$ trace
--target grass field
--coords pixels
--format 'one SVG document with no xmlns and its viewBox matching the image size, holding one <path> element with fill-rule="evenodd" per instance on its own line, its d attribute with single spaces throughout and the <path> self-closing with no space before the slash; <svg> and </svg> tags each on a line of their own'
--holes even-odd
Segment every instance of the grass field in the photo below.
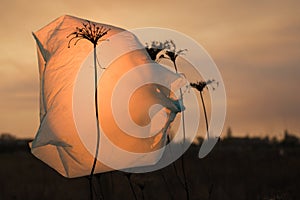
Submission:
<svg viewBox="0 0 300 200">
<path fill-rule="evenodd" d="M 235 199 L 240 200 L 269 199 L 300 199 L 300 147 L 299 142 L 284 141 L 280 142 L 263 139 L 233 138 L 221 140 L 205 159 L 198 159 L 199 146 L 195 145 L 191 146 L 184 156 L 184 166 L 190 199 L 211 199 L 230 200 Z M 25 141 L 12 141 L 8 143 L 0 143 L 0 200 L 17 199 L 47 199 L 51 200 L 90 199 L 89 186 L 87 177 L 71 179 L 64 178 L 49 167 L 31 155 Z M 181 158 L 172 165 L 158 171 L 144 174 L 133 174 L 129 175 L 122 172 L 110 172 L 95 176 L 94 183 L 97 194 L 101 194 L 106 199 L 134 199 L 134 193 L 138 199 L 186 199 L 186 193 L 181 165 Z M 131 189 L 129 182 L 129 178 L 132 185 Z"/>
</svg>

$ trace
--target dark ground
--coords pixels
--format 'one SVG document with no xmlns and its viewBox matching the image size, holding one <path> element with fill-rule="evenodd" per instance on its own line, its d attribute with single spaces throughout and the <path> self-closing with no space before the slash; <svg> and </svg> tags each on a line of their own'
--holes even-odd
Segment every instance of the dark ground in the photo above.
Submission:
<svg viewBox="0 0 300 200">
<path fill-rule="evenodd" d="M 184 156 L 184 164 L 190 199 L 247 200 L 263 199 L 261 200 L 300 199 L 300 144 L 297 138 L 288 136 L 281 143 L 275 140 L 248 138 L 228 138 L 220 141 L 209 155 L 202 160 L 197 157 L 199 146 L 193 145 Z M 30 154 L 26 140 L 12 140 L 6 141 L 0 140 L 0 196 L 0 200 L 17 199 L 49 199 L 53 200 L 86 199 L 90 197 L 88 181 L 87 177 L 71 179 L 64 178 L 42 162 Z M 104 199 L 134 199 L 133 189 L 138 199 L 186 199 L 186 193 L 181 165 L 181 158 L 174 164 L 153 173 L 127 175 L 122 172 L 111 172 L 96 176 L 94 182 L 98 195 L 102 193 Z"/>
</svg>

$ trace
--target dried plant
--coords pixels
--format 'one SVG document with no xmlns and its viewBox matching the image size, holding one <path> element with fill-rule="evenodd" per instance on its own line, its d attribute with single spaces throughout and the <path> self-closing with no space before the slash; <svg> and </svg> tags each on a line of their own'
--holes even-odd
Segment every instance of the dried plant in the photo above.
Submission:
<svg viewBox="0 0 300 200">
<path fill-rule="evenodd" d="M 175 69 L 176 73 L 177 71 L 176 60 L 179 55 L 183 55 L 186 50 L 187 52 L 187 49 L 183 49 L 177 50 L 176 47 L 175 42 L 174 44 L 173 40 L 166 40 L 165 42 L 153 41 L 152 40 L 151 44 L 146 43 L 146 47 L 145 47 L 152 60 L 159 62 L 161 58 L 162 59 L 169 59 L 173 62 Z"/>
<path fill-rule="evenodd" d="M 214 83 L 216 83 L 216 86 L 218 86 L 218 82 L 216 82 L 213 78 L 212 80 L 204 81 L 199 81 L 195 83 L 190 83 L 190 85 L 191 87 L 196 89 L 198 90 L 200 95 L 203 108 L 204 116 L 205 116 L 206 128 L 207 134 L 207 138 L 209 138 L 209 129 L 207 116 L 206 107 L 204 101 L 203 95 L 202 93 L 205 87 L 206 89 L 208 85 L 212 85 Z M 214 91 L 215 87 L 213 85 L 212 88 Z"/>
<path fill-rule="evenodd" d="M 159 62 L 161 58 L 162 59 L 167 59 L 171 60 L 174 66 L 176 74 L 178 74 L 178 68 L 177 70 L 176 60 L 178 56 L 184 54 L 184 52 L 188 50 L 187 49 L 183 49 L 177 50 L 176 47 L 175 43 L 171 40 L 167 40 L 164 42 L 152 41 L 150 46 L 147 42 L 145 47 L 152 60 Z M 189 189 L 186 177 L 183 154 L 181 158 L 182 172 L 184 177 L 184 181 L 183 185 L 186 191 L 186 196 L 188 200 L 189 198 Z M 185 142 L 186 135 L 185 130 L 185 124 L 184 109 L 181 110 L 182 115 L 183 133 L 183 145 Z M 173 162 L 174 169 L 179 180 L 180 182 L 181 180 L 176 167 Z M 183 95 L 181 87 L 180 90 L 180 100 L 183 106 Z M 169 135 L 167 135 L 167 139 L 169 143 L 170 140 Z"/>
<path fill-rule="evenodd" d="M 166 48 L 166 53 L 161 56 L 161 58 L 163 58 L 170 59 L 173 63 L 176 73 L 177 73 L 178 68 L 177 70 L 176 60 L 179 55 L 184 55 L 184 51 L 185 52 L 188 50 L 186 49 L 181 49 L 177 50 L 175 43 L 174 44 L 173 40 L 169 40 L 171 41 L 167 41 Z"/>
<path fill-rule="evenodd" d="M 97 71 L 97 63 L 98 59 L 97 58 L 96 47 L 98 43 L 98 42 L 106 40 L 101 38 L 106 35 L 111 29 L 110 28 L 106 28 L 102 26 L 97 26 L 96 24 L 89 21 L 86 21 L 86 23 L 82 23 L 83 27 L 76 27 L 76 30 L 67 36 L 67 38 L 71 38 L 70 39 L 68 43 L 68 48 L 70 48 L 70 45 L 73 40 L 75 40 L 74 45 L 75 46 L 79 41 L 84 39 L 88 40 L 93 44 L 94 50 L 93 49 L 94 57 L 94 76 L 95 98 L 95 109 L 96 125 L 97 131 L 96 150 L 93 163 L 90 174 L 89 178 L 91 199 L 93 199 L 93 181 L 92 181 L 97 160 L 99 150 L 100 136 L 99 117 L 98 110 L 98 91 L 97 86 L 98 82 Z M 101 193 L 99 199 L 103 199 L 103 195 Z"/>
<path fill-rule="evenodd" d="M 95 47 L 98 43 L 99 41 L 103 41 L 102 37 L 106 35 L 111 29 L 110 28 L 106 28 L 102 26 L 97 26 L 96 24 L 89 21 L 86 21 L 86 23 L 82 23 L 83 27 L 79 28 L 80 27 L 76 27 L 76 31 L 73 32 L 67 36 L 67 38 L 71 37 L 71 38 L 68 43 L 68 48 L 70 48 L 70 45 L 73 40 L 77 40 L 74 43 L 75 46 L 80 40 L 85 39 L 90 41 L 94 46 Z"/>
<path fill-rule="evenodd" d="M 148 53 L 153 61 L 157 61 L 157 56 L 161 51 L 165 49 L 165 46 L 163 42 L 153 41 L 152 40 L 151 45 L 147 43 L 146 42 L 146 46 L 145 48 Z"/>
<path fill-rule="evenodd" d="M 213 79 L 211 80 L 209 80 L 205 82 L 206 81 L 201 81 L 194 83 L 190 83 L 190 86 L 196 89 L 200 92 L 203 92 L 204 88 L 205 88 L 209 85 L 210 85 L 214 83 L 215 83 L 217 87 L 219 83 L 217 82 Z M 212 89 L 215 90 L 215 87 L 212 85 Z"/>
</svg>

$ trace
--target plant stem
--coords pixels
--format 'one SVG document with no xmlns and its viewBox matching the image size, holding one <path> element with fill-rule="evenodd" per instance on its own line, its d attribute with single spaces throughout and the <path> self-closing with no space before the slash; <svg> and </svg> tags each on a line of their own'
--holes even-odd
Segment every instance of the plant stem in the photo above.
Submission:
<svg viewBox="0 0 300 200">
<path fill-rule="evenodd" d="M 172 193 L 170 189 L 167 181 L 165 175 L 164 177 L 164 173 L 163 170 L 160 170 L 162 178 L 163 178 L 164 184 L 165 184 L 170 197 L 171 197 L 172 200 L 174 199 Z"/>
<path fill-rule="evenodd" d="M 181 158 L 181 165 L 183 174 L 185 190 L 186 190 L 186 194 L 187 200 L 191 199 L 189 197 L 189 190 L 187 182 L 185 169 L 184 160 L 184 151 Z M 185 144 L 186 135 L 185 130 L 185 119 L 184 110 L 180 111 L 182 112 L 182 118 L 183 134 L 183 148 Z M 181 87 L 180 90 L 180 98 L 182 102 L 182 106 L 183 104 L 183 95 Z M 175 68 L 176 74 L 178 74 L 176 62 L 174 59 L 173 63 Z"/>
<path fill-rule="evenodd" d="M 95 97 L 95 104 L 96 122 L 97 134 L 96 145 L 96 149 L 93 164 L 90 175 L 90 184 L 92 184 L 92 180 L 94 173 L 96 165 L 99 150 L 100 134 L 99 120 L 98 111 L 98 87 L 97 89 L 98 81 L 97 63 L 96 46 L 96 44 L 94 44 L 94 51 L 93 49 L 94 57 L 94 75 Z M 93 192 L 91 192 L 91 199 L 93 199 Z M 101 199 L 103 198 L 101 197 L 100 197 Z"/>
<path fill-rule="evenodd" d="M 206 109 L 202 93 L 202 91 L 199 91 L 202 103 L 204 113 L 206 125 L 207 135 L 207 139 L 209 139 L 209 131 L 208 122 Z"/>
<path fill-rule="evenodd" d="M 182 112 L 182 116 L 183 130 L 183 138 L 184 136 L 183 140 L 183 144 L 185 144 L 185 136 L 186 138 L 185 129 L 185 123 L 184 110 L 180 111 Z M 181 87 L 179 90 L 180 90 L 180 98 L 182 102 L 182 106 L 183 104 L 183 95 Z M 178 74 L 176 62 L 174 61 L 173 63 L 175 68 L 176 74 Z"/>
<path fill-rule="evenodd" d="M 138 200 L 137 196 L 134 189 L 131 179 L 131 174 L 129 173 L 125 173 L 126 178 L 127 177 L 130 187 L 131 190 L 135 200 Z"/>
</svg>

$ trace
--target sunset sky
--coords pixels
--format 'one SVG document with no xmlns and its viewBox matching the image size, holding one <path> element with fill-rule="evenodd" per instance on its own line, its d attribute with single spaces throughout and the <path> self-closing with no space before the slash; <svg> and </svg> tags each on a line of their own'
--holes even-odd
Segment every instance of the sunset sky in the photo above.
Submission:
<svg viewBox="0 0 300 200">
<path fill-rule="evenodd" d="M 298 88 L 300 83 L 300 1 L 294 0 L 247 1 L 237 0 L 219 1 L 215 0 L 209 1 L 194 0 L 190 1 L 141 1 L 137 0 L 129 1 L 102 1 L 56 0 L 50 1 L 30 0 L 26 1 L 18 0 L 2 0 L 0 10 L 0 40 L 1 44 L 0 53 L 0 132 L 8 132 L 20 137 L 34 137 L 39 125 L 39 81 L 35 42 L 31 33 L 39 29 L 63 14 L 67 14 L 128 29 L 153 26 L 173 29 L 192 37 L 207 50 L 217 65 L 223 77 L 226 89 L 228 102 L 226 122 L 224 127 L 225 133 L 228 126 L 232 127 L 233 135 L 243 136 L 248 135 L 263 136 L 267 135 L 282 137 L 283 130 L 287 128 L 291 132 L 300 136 L 300 93 Z"/>
</svg>

